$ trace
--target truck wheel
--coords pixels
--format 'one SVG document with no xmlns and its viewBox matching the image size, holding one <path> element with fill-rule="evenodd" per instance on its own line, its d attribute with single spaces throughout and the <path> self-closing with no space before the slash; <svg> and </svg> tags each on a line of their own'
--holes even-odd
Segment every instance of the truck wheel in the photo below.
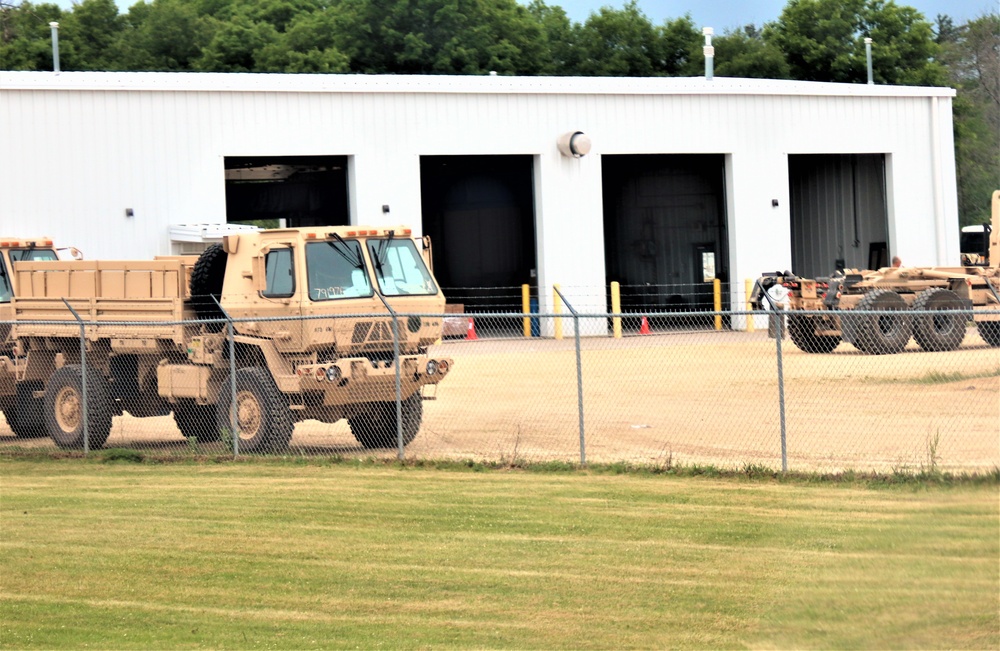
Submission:
<svg viewBox="0 0 1000 651">
<path fill-rule="evenodd" d="M 796 347 L 807 353 L 820 353 L 824 354 L 832 352 L 841 342 L 841 336 L 815 335 L 814 320 L 810 317 L 788 315 L 788 322 L 789 336 Z"/>
<path fill-rule="evenodd" d="M 387 448 L 394 448 L 398 447 L 397 436 L 396 402 L 372 402 L 367 409 L 357 415 L 347 418 L 352 433 L 358 442 L 366 449 Z M 419 431 L 422 419 L 423 404 L 420 392 L 418 391 L 401 402 L 403 446 L 408 445 L 415 437 Z"/>
<path fill-rule="evenodd" d="M 36 438 L 46 436 L 47 434 L 42 416 L 42 400 L 33 397 L 33 392 L 44 389 L 44 383 L 36 381 L 29 381 L 18 384 L 16 388 L 16 396 L 4 404 L 4 411 L 8 424 L 17 438 L 22 439 Z"/>
<path fill-rule="evenodd" d="M 912 333 L 911 316 L 906 312 L 907 306 L 904 300 L 892 290 L 873 290 L 862 298 L 851 313 L 843 317 L 844 338 L 863 352 L 870 354 L 892 354 L 900 352 L 907 345 Z M 898 315 L 892 314 L 863 314 L 871 311 L 898 311 L 903 313 Z"/>
<path fill-rule="evenodd" d="M 212 244 L 200 256 L 192 269 L 189 287 L 191 297 L 189 303 L 199 317 L 203 319 L 221 319 L 226 318 L 215 301 L 221 300 L 227 259 L 227 255 L 221 244 Z M 220 322 L 209 325 L 209 331 L 220 331 L 224 325 Z"/>
<path fill-rule="evenodd" d="M 268 372 L 258 367 L 249 367 L 235 370 L 236 394 L 236 412 L 240 452 L 286 452 L 295 427 L 286 400 L 278 389 Z M 228 377 L 220 387 L 220 397 L 217 407 L 216 417 L 218 430 L 231 436 L 230 411 L 231 396 L 230 381 Z"/>
<path fill-rule="evenodd" d="M 912 305 L 912 311 L 935 311 L 935 314 L 913 314 L 913 336 L 920 347 L 927 351 L 948 351 L 956 349 L 963 342 L 966 332 L 966 324 L 969 316 L 968 312 L 962 311 L 963 303 L 957 294 L 944 288 L 929 288 L 920 293 Z"/>
<path fill-rule="evenodd" d="M 80 365 L 65 365 L 53 373 L 46 386 L 43 403 L 44 422 L 49 434 L 58 447 L 66 449 L 84 448 L 83 370 Z M 87 402 L 89 421 L 88 425 L 89 439 L 88 445 L 90 449 L 101 449 L 108 438 L 112 423 L 109 388 L 106 379 L 93 369 L 87 371 Z"/>
<path fill-rule="evenodd" d="M 220 440 L 220 431 L 212 416 L 214 409 L 212 405 L 199 405 L 191 401 L 183 400 L 173 407 L 173 416 L 178 428 L 185 438 L 197 437 L 200 442 L 214 442 Z"/>
<path fill-rule="evenodd" d="M 986 343 L 992 347 L 1000 347 L 1000 321 L 978 321 L 976 326 L 981 337 Z"/>
</svg>

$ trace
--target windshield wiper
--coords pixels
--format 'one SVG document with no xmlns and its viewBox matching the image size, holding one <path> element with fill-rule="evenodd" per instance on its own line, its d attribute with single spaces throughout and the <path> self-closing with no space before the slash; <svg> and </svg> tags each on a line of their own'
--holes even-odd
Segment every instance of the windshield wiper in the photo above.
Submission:
<svg viewBox="0 0 1000 651">
<path fill-rule="evenodd" d="M 359 269 L 363 269 L 364 265 L 360 250 L 355 249 L 356 258 L 352 260 L 351 256 L 347 254 L 350 249 L 345 240 L 338 233 L 333 233 L 332 235 L 341 246 L 337 246 L 334 242 L 328 241 L 327 242 L 332 248 L 346 260 L 354 265 L 354 268 Z"/>
<path fill-rule="evenodd" d="M 382 268 L 387 252 L 389 243 L 394 239 L 394 230 L 389 230 L 387 239 L 381 240 L 376 254 L 376 268 L 379 274 L 382 275 Z"/>
</svg>

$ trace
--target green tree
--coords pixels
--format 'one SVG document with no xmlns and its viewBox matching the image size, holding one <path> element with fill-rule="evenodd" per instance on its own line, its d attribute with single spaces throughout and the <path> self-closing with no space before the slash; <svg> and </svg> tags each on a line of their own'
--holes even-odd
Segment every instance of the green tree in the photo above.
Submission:
<svg viewBox="0 0 1000 651">
<path fill-rule="evenodd" d="M 199 15 L 194 5 L 184 0 L 154 0 L 151 4 L 140 2 L 133 5 L 125 17 L 125 27 L 122 32 L 122 41 L 119 49 L 122 57 L 121 68 L 131 70 L 172 71 L 190 71 L 212 36 L 212 30 L 208 19 Z"/>
<path fill-rule="evenodd" d="M 715 74 L 725 77 L 762 78 L 769 79 L 785 79 L 790 77 L 790 68 L 782 52 L 762 38 L 762 33 L 751 23 L 738 30 L 726 32 L 713 40 L 715 51 Z"/>
<path fill-rule="evenodd" d="M 661 64 L 663 73 L 669 76 L 697 76 L 704 72 L 703 34 L 697 28 L 689 15 L 666 22 L 658 31 L 661 42 Z"/>
<path fill-rule="evenodd" d="M 569 75 L 577 68 L 581 55 L 577 44 L 579 40 L 580 25 L 571 21 L 562 7 L 546 5 L 543 0 L 532 0 L 527 10 L 540 28 L 539 45 L 539 74 L 548 75 Z"/>
<path fill-rule="evenodd" d="M 950 80 L 957 92 L 954 107 L 956 158 L 960 216 L 963 225 L 988 222 L 990 218 L 989 200 L 993 190 L 1000 189 L 1000 14 L 987 14 L 971 21 L 961 28 L 945 51 Z"/>
<path fill-rule="evenodd" d="M 525 8 L 513 0 L 343 0 L 335 6 L 338 24 L 336 48 L 350 58 L 352 71 L 370 73 L 437 73 L 482 74 L 492 70 L 502 74 L 535 74 L 542 68 L 539 62 L 541 29 Z"/>
<path fill-rule="evenodd" d="M 912 7 L 896 5 L 893 0 L 789 0 L 777 22 L 764 26 L 764 40 L 784 53 L 793 78 L 802 80 L 862 83 L 868 79 L 864 38 L 873 38 L 873 70 L 876 83 L 912 85 L 942 85 L 945 79 L 944 70 L 933 58 L 938 52 L 930 24 Z"/>
<path fill-rule="evenodd" d="M 124 24 L 114 0 L 82 0 L 71 12 L 67 12 L 61 22 L 59 31 L 61 67 L 66 70 L 109 70 L 119 68 L 120 55 L 118 47 Z"/>
<path fill-rule="evenodd" d="M 244 14 L 238 14 L 229 21 L 218 23 L 211 39 L 202 50 L 199 58 L 193 62 L 194 68 L 199 71 L 224 72 L 251 72 L 258 70 L 257 59 L 258 53 L 278 40 L 278 31 L 271 24 L 264 22 L 256 22 Z"/>
<path fill-rule="evenodd" d="M 590 15 L 579 31 L 577 42 L 580 54 L 574 73 L 589 76 L 647 76 L 662 75 L 664 71 L 663 60 L 664 44 L 656 29 L 645 14 L 639 8 L 636 0 L 630 0 L 620 10 L 605 6 Z"/>
<path fill-rule="evenodd" d="M 61 20 L 63 13 L 56 4 L 46 3 L 35 5 L 29 2 L 23 2 L 18 6 L 0 3 L 0 70 L 53 70 L 53 64 L 50 22 Z M 63 58 L 60 52 L 60 63 Z"/>
</svg>

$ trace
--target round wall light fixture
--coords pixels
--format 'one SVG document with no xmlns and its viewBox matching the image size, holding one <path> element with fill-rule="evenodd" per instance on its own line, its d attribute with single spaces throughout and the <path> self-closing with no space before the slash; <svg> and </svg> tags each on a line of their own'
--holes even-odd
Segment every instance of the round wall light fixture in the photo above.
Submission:
<svg viewBox="0 0 1000 651">
<path fill-rule="evenodd" d="M 557 141 L 557 146 L 559 150 L 564 156 L 577 158 L 581 158 L 590 152 L 592 145 L 591 139 L 587 135 L 580 131 L 575 131 L 566 133 L 559 137 Z"/>
</svg>

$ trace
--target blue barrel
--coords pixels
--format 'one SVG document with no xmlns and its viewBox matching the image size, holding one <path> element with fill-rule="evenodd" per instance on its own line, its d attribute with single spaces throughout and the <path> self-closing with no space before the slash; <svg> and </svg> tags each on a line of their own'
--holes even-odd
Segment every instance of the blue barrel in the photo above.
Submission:
<svg viewBox="0 0 1000 651">
<path fill-rule="evenodd" d="M 532 337 L 540 337 L 540 325 L 538 317 L 532 317 L 530 320 L 530 332 Z M 538 301 L 537 297 L 531 297 L 529 300 L 529 305 L 530 313 L 537 314 L 539 310 Z"/>
</svg>

